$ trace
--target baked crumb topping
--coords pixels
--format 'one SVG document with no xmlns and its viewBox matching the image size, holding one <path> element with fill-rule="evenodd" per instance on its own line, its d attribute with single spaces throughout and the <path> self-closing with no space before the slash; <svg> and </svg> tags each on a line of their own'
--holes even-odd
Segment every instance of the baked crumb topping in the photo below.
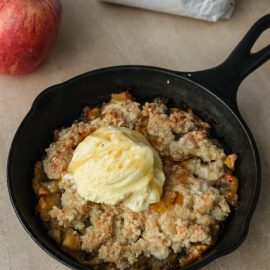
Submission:
<svg viewBox="0 0 270 270">
<path fill-rule="evenodd" d="M 81 120 L 73 123 L 71 127 L 55 131 L 55 139 L 46 150 L 46 154 L 43 160 L 36 162 L 33 183 L 33 189 L 39 200 L 36 209 L 48 230 L 48 234 L 67 252 L 83 264 L 90 265 L 96 269 L 169 269 L 175 266 L 182 267 L 191 262 L 200 258 L 207 249 L 215 243 L 220 223 L 230 214 L 230 206 L 236 206 L 238 183 L 237 178 L 233 175 L 237 154 L 228 155 L 208 137 L 208 130 L 212 127 L 194 114 L 192 110 L 185 111 L 178 108 L 168 108 L 163 100 L 159 99 L 140 104 L 133 99 L 128 92 L 112 94 L 111 100 L 100 107 L 84 108 Z M 143 134 L 158 152 L 163 161 L 163 167 L 166 177 L 161 201 L 150 205 L 147 210 L 140 212 L 133 212 L 121 204 L 113 206 L 87 201 L 80 197 L 76 189 L 72 175 L 67 172 L 67 168 L 77 145 L 100 126 L 108 126 L 125 127 L 136 130 Z"/>
</svg>

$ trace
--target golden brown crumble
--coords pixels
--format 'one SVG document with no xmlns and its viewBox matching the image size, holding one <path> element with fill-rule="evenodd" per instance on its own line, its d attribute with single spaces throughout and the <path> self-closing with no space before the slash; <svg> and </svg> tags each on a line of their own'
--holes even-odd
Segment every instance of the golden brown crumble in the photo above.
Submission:
<svg viewBox="0 0 270 270">
<path fill-rule="evenodd" d="M 209 124 L 203 121 L 190 110 L 186 111 L 176 108 L 168 109 L 164 101 L 158 99 L 141 104 L 135 101 L 128 92 L 113 93 L 111 100 L 100 107 L 87 107 L 83 109 L 82 121 L 76 122 L 70 127 L 54 131 L 55 140 L 46 150 L 46 155 L 43 160 L 36 163 L 34 172 L 33 189 L 38 198 L 36 211 L 43 221 L 48 231 L 49 236 L 55 240 L 65 251 L 82 263 L 98 269 L 170 269 L 176 266 L 182 267 L 200 258 L 207 249 L 215 243 L 219 225 L 230 213 L 230 205 L 235 206 L 237 202 L 238 180 L 232 173 L 235 167 L 236 154 L 226 155 L 223 149 L 217 146 L 208 136 Z M 133 212 L 120 204 L 112 206 L 86 201 L 78 195 L 72 176 L 67 173 L 67 168 L 76 147 L 82 140 L 93 132 L 99 127 L 108 125 L 135 129 L 142 133 L 159 153 L 163 161 L 163 167 L 166 177 L 161 201 L 153 204 L 147 210 L 140 212 Z"/>
</svg>

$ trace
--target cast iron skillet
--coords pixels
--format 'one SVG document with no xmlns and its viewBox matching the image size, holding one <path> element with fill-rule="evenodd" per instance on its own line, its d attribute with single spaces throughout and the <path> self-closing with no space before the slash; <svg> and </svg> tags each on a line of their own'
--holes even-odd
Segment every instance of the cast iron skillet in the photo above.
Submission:
<svg viewBox="0 0 270 270">
<path fill-rule="evenodd" d="M 250 221 L 256 205 L 260 189 L 260 162 L 257 149 L 253 138 L 247 126 L 240 116 L 236 103 L 236 94 L 241 81 L 250 73 L 270 58 L 270 45 L 255 53 L 251 54 L 251 49 L 257 39 L 263 31 L 270 27 L 270 13 L 256 22 L 227 59 L 220 65 L 209 70 L 187 73 L 146 66 L 120 66 L 101 69 L 86 73 L 61 84 L 50 87 L 41 93 L 35 100 L 29 112 L 19 127 L 13 140 L 9 154 L 7 169 L 8 187 L 11 200 L 17 215 L 23 226 L 37 244 L 52 256 L 73 269 L 90 269 L 81 265 L 61 251 L 47 235 L 39 219 L 34 213 L 35 201 L 31 186 L 34 163 L 42 157 L 44 150 L 52 140 L 52 131 L 56 128 L 68 125 L 79 116 L 84 105 L 95 105 L 101 103 L 109 97 L 112 92 L 127 89 L 140 101 L 150 100 L 156 97 L 165 97 L 169 99 L 170 105 L 181 106 L 185 103 L 196 111 L 203 119 L 212 123 L 214 127 L 215 136 L 222 142 L 226 150 L 238 153 L 240 157 L 237 167 L 236 174 L 240 182 L 239 197 L 239 205 L 228 221 L 218 240 L 217 244 L 201 259 L 185 267 L 184 269 L 197 269 L 219 257 L 235 250 L 244 240 L 247 234 Z"/>
</svg>

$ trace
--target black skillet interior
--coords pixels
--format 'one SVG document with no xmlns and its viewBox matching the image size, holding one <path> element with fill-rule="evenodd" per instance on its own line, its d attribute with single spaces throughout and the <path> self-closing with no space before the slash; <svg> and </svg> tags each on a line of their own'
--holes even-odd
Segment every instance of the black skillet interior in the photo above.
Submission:
<svg viewBox="0 0 270 270">
<path fill-rule="evenodd" d="M 270 57 L 270 45 L 254 55 L 250 55 L 250 49 L 263 30 L 270 26 L 270 14 L 259 20 L 248 33 L 228 59 L 218 67 L 207 71 L 191 73 L 181 73 L 152 67 L 136 66 L 126 66 L 106 68 L 84 74 L 62 84 L 51 87 L 40 94 L 35 100 L 31 109 L 20 126 L 13 140 L 9 155 L 7 171 L 9 193 L 15 210 L 24 227 L 36 242 L 51 255 L 74 269 L 89 269 L 79 264 L 62 252 L 47 235 L 38 218 L 34 215 L 35 202 L 31 186 L 34 163 L 42 157 L 44 150 L 49 144 L 52 139 L 52 131 L 56 128 L 68 125 L 78 117 L 84 105 L 96 105 L 101 103 L 109 97 L 112 92 L 129 89 L 132 95 L 140 101 L 150 100 L 156 97 L 167 97 L 170 103 L 176 106 L 188 106 L 192 108 L 205 120 L 213 123 L 215 135 L 220 141 L 228 152 L 233 151 L 238 153 L 240 157 L 236 174 L 240 180 L 239 201 L 239 206 L 229 219 L 216 245 L 200 260 L 184 268 L 187 269 L 196 269 L 208 263 L 217 257 L 230 252 L 239 246 L 246 236 L 250 219 L 256 205 L 260 186 L 260 170 L 259 159 L 254 141 L 238 112 L 235 98 L 237 89 L 242 79 Z M 228 92 L 224 92 L 224 87 Z"/>
</svg>

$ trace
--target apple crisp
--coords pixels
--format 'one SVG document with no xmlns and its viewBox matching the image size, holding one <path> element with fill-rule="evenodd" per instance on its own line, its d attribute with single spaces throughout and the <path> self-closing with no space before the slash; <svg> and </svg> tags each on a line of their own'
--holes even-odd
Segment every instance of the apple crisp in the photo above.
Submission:
<svg viewBox="0 0 270 270">
<path fill-rule="evenodd" d="M 49 236 L 57 242 L 62 249 L 81 263 L 92 269 L 170 269 L 176 267 L 182 267 L 200 258 L 215 243 L 219 231 L 220 223 L 228 217 L 231 207 L 237 206 L 237 199 L 238 179 L 233 175 L 237 154 L 228 154 L 209 137 L 210 125 L 195 115 L 191 109 L 187 111 L 177 108 L 168 108 L 164 99 L 155 99 L 151 102 L 139 103 L 127 92 L 113 93 L 111 99 L 99 107 L 85 107 L 82 116 L 69 127 L 54 131 L 54 140 L 46 150 L 44 158 L 35 164 L 33 183 L 33 189 L 38 199 L 36 210 L 48 232 Z M 136 130 L 145 136 L 145 137 L 157 151 L 163 163 L 163 168 L 166 178 L 163 188 L 163 193 L 160 201 L 152 204 L 145 211 L 134 212 L 127 208 L 121 203 L 114 205 L 101 204 L 85 200 L 78 194 L 73 177 L 67 170 L 74 151 L 80 142 L 98 128 L 103 126 L 124 127 Z"/>
</svg>

